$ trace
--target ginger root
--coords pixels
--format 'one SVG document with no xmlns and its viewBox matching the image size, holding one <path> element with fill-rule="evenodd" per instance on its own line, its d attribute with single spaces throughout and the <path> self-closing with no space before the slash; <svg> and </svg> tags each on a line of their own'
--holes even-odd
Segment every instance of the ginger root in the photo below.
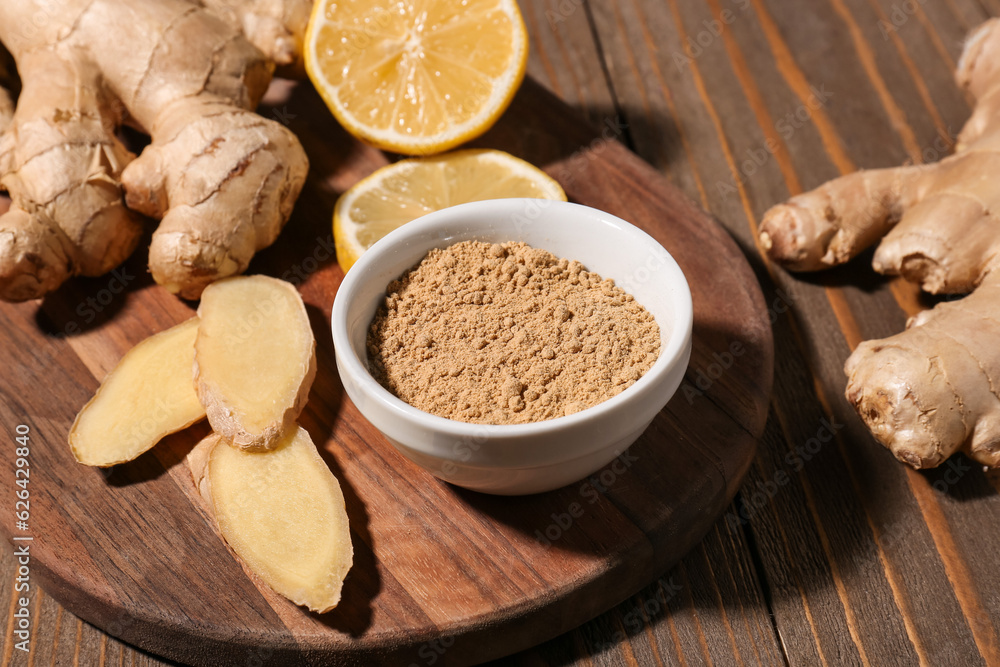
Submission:
<svg viewBox="0 0 1000 667">
<path fill-rule="evenodd" d="M 197 487 L 211 510 L 219 532 L 238 559 L 272 589 L 296 603 L 319 613 L 327 612 L 338 604 L 344 579 L 352 564 L 353 552 L 344 499 L 340 486 L 304 429 L 294 425 L 270 452 L 250 452 L 229 446 L 218 434 L 209 435 L 189 454 L 188 461 Z"/>
<path fill-rule="evenodd" d="M 283 71 L 299 77 L 304 76 L 305 72 L 302 49 L 304 36 L 314 0 L 200 0 L 203 5 L 231 25 L 239 26 L 244 36 Z"/>
<path fill-rule="evenodd" d="M 197 396 L 192 379 L 195 337 L 198 327 L 198 318 L 193 318 L 144 340 L 131 349 L 104 380 L 94 396 L 80 411 L 69 433 L 69 442 L 74 455 L 79 462 L 91 466 L 108 467 L 134 459 L 151 448 L 164 436 L 187 427 L 205 417 L 205 411 Z"/>
<path fill-rule="evenodd" d="M 957 82 L 978 99 L 973 113 L 959 135 L 955 154 L 935 164 L 865 171 L 841 177 L 766 212 L 758 240 L 773 259 L 794 270 L 813 271 L 845 262 L 881 238 L 872 263 L 877 272 L 900 275 L 934 294 L 973 292 L 962 300 L 943 303 L 910 319 L 904 332 L 885 339 L 861 343 L 846 362 L 847 398 L 878 440 L 899 459 L 916 468 L 935 467 L 959 449 L 986 466 L 1000 467 L 1000 272 L 995 271 L 1000 257 L 1000 187 L 1000 20 L 991 19 L 970 35 L 958 67 Z"/>
<path fill-rule="evenodd" d="M 43 296 L 73 275 L 100 275 L 122 262 L 135 248 L 141 233 L 140 214 L 163 219 L 151 242 L 149 265 L 155 281 L 185 298 L 196 298 L 212 280 L 243 272 L 256 251 L 272 243 L 288 218 L 309 167 L 299 141 L 284 126 L 251 113 L 270 81 L 276 61 L 292 65 L 310 0 L 46 0 L 4 0 L 0 5 L 0 40 L 15 58 L 22 85 L 15 112 L 0 137 L 0 190 L 8 191 L 13 205 L 0 218 L 0 299 L 23 300 Z M 151 134 L 152 143 L 137 158 L 124 147 L 114 132 L 125 121 Z M 0 129 L 4 124 L 5 99 L 0 95 Z M 243 36 L 245 29 L 257 47 Z"/>
<path fill-rule="evenodd" d="M 14 105 L 11 90 L 15 83 L 13 59 L 0 43 L 0 135 L 5 130 L 13 117 L 14 111 Z"/>
<path fill-rule="evenodd" d="M 297 290 L 287 282 L 264 276 L 256 275 L 230 278 L 210 285 L 204 292 L 198 311 L 200 320 L 195 346 L 195 382 L 198 394 L 214 430 L 240 447 L 259 451 L 273 448 L 281 437 L 294 423 L 306 402 L 316 371 L 315 342 L 305 308 Z"/>
</svg>

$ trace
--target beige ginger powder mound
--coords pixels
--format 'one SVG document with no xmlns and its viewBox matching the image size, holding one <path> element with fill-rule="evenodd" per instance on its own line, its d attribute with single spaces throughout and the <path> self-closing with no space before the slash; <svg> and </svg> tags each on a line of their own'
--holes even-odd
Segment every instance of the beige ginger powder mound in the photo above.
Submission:
<svg viewBox="0 0 1000 667">
<path fill-rule="evenodd" d="M 613 282 L 587 270 L 578 262 L 558 258 L 546 251 L 515 242 L 499 244 L 470 241 L 431 251 L 416 267 L 387 286 L 387 296 L 371 324 L 367 340 L 370 371 L 383 386 L 407 403 L 432 414 L 461 421 L 490 424 L 510 424 L 540 421 L 571 414 L 613 397 L 638 380 L 654 364 L 660 349 L 660 330 L 652 315 Z"/>
</svg>

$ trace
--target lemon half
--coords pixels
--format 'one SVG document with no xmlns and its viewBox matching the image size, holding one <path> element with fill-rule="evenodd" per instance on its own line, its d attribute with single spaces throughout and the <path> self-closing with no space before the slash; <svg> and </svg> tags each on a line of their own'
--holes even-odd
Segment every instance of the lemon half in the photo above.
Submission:
<svg viewBox="0 0 1000 667">
<path fill-rule="evenodd" d="M 335 206 L 333 226 L 338 261 L 345 273 L 367 248 L 396 228 L 427 213 L 462 203 L 491 199 L 526 197 L 566 201 L 566 195 L 561 186 L 544 172 L 525 161 L 501 151 L 469 149 L 438 156 L 404 160 L 379 169 L 342 194 Z"/>
<path fill-rule="evenodd" d="M 335 116 L 349 132 L 379 148 L 412 155 L 428 155 L 449 149 L 483 134 L 507 108 L 524 76 L 528 51 L 527 31 L 515 0 L 399 0 L 395 2 L 364 0 L 320 0 L 314 7 L 306 35 L 305 60 L 308 75 Z"/>
</svg>

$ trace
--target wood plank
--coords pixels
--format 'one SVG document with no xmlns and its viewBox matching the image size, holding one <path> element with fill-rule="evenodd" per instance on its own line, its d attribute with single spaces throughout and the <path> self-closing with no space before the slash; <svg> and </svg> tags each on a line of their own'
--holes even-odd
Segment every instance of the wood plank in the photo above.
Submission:
<svg viewBox="0 0 1000 667">
<path fill-rule="evenodd" d="M 600 126 L 618 115 L 611 83 L 604 72 L 598 46 L 595 42 L 589 26 L 588 10 L 584 2 L 566 2 L 562 0 L 535 0 L 520 4 L 530 38 L 528 74 L 565 102 L 579 111 L 593 124 Z"/>
<path fill-rule="evenodd" d="M 750 664 L 781 665 L 784 661 L 768 617 L 768 607 L 755 580 L 754 567 L 749 558 L 750 550 L 739 527 L 723 519 L 711 529 L 703 542 L 676 567 L 611 611 L 558 639 L 492 664 L 499 665 L 584 663 L 588 658 L 595 665 L 635 664 L 639 665 L 704 664 L 710 659 L 720 664 Z"/>
<path fill-rule="evenodd" d="M 676 99 L 671 81 L 676 73 L 671 68 L 665 68 L 649 56 L 659 49 L 669 25 L 650 24 L 642 30 L 628 33 L 624 30 L 626 15 L 635 2 L 621 3 L 591 3 L 587 5 L 592 14 L 606 69 L 614 82 L 617 95 L 616 104 L 628 128 L 629 146 L 646 160 L 667 174 L 671 181 L 704 206 L 704 184 L 693 169 L 695 158 L 692 147 L 700 142 L 681 121 L 680 100 Z"/>
</svg>

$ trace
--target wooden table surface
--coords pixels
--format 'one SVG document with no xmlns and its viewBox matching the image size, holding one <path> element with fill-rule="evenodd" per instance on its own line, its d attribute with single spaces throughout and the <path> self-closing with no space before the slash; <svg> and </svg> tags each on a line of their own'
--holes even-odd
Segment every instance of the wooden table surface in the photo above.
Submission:
<svg viewBox="0 0 1000 667">
<path fill-rule="evenodd" d="M 652 164 L 722 222 L 744 250 L 764 287 L 775 335 L 776 368 L 769 420 L 753 466 L 737 499 L 696 548 L 679 564 L 616 608 L 567 634 L 499 663 L 538 665 L 792 664 L 797 665 L 1000 665 L 1000 477 L 958 456 L 936 471 L 917 473 L 900 465 L 870 437 L 843 397 L 843 361 L 861 340 L 889 335 L 902 328 L 908 314 L 933 304 L 908 285 L 875 277 L 867 266 L 871 254 L 826 275 L 792 276 L 766 262 L 753 243 L 755 227 L 768 206 L 849 170 L 932 160 L 946 154 L 970 110 L 951 78 L 967 30 L 1000 11 L 999 0 L 603 0 L 520 0 L 533 43 L 528 69 L 533 76 Z M 15 564 L 10 549 L 0 550 L 0 602 L 7 611 L 0 652 L 1 665 L 168 665 L 80 621 L 35 587 L 31 600 L 34 640 L 29 655 L 14 649 L 12 640 Z"/>
</svg>

